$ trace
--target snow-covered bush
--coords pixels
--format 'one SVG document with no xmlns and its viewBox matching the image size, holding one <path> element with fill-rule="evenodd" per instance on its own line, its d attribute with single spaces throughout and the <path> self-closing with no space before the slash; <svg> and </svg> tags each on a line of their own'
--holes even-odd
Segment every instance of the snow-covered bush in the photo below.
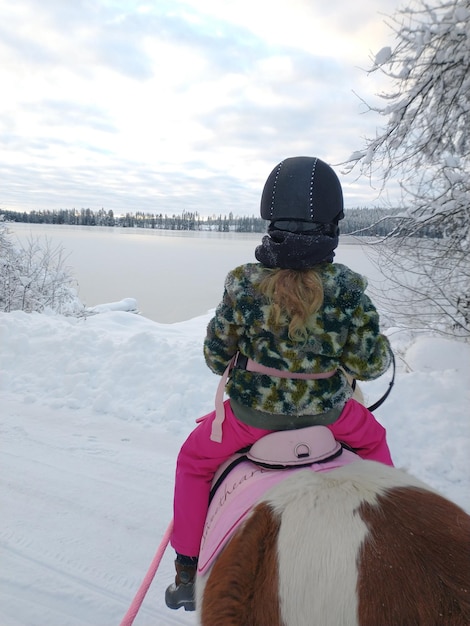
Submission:
<svg viewBox="0 0 470 626">
<path fill-rule="evenodd" d="M 76 282 L 66 264 L 62 247 L 53 248 L 47 240 L 43 243 L 36 239 L 30 239 L 27 246 L 23 247 L 14 244 L 6 224 L 0 222 L 0 311 L 9 312 L 16 310 L 22 310 L 26 312 L 42 312 L 49 310 L 66 315 L 80 315 L 83 311 L 84 307 L 78 297 L 75 286 Z"/>
</svg>

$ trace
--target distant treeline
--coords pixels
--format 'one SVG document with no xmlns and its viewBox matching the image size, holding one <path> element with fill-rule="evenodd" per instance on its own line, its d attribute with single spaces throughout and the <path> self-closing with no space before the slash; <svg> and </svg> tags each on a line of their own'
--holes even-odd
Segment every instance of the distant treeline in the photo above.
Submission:
<svg viewBox="0 0 470 626">
<path fill-rule="evenodd" d="M 155 214 L 140 212 L 116 216 L 112 210 L 101 209 L 95 212 L 88 208 L 79 210 L 73 209 L 63 209 L 51 211 L 40 211 L 20 212 L 0 209 L 0 219 L 7 221 L 40 224 L 58 224 L 88 226 L 100 226 L 130 228 L 142 228 L 168 230 L 205 230 L 221 232 L 266 232 L 267 222 L 259 217 L 234 216 L 233 214 L 204 217 L 200 216 L 198 212 L 186 212 L 170 215 L 159 213 Z M 392 216 L 399 214 L 399 209 L 365 208 L 345 209 L 345 218 L 340 222 L 341 233 L 374 236 L 383 236 L 391 232 L 395 221 Z"/>
</svg>

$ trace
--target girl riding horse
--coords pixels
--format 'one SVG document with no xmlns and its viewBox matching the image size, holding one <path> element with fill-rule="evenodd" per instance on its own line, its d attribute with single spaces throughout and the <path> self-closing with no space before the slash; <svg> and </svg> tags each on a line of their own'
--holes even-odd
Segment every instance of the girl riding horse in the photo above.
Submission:
<svg viewBox="0 0 470 626">
<path fill-rule="evenodd" d="M 174 501 L 174 527 L 171 542 L 176 552 L 176 578 L 166 591 L 166 605 L 173 609 L 194 610 L 194 582 L 202 533 L 207 510 L 211 480 L 218 467 L 235 452 L 250 445 L 271 431 L 296 429 L 318 424 L 328 426 L 337 440 L 347 444 L 363 458 L 393 465 L 386 441 L 385 430 L 368 410 L 352 398 L 353 392 L 346 375 L 361 380 L 370 380 L 381 376 L 390 366 L 392 355 L 388 339 L 380 333 L 378 312 L 365 292 L 367 280 L 344 265 L 333 262 L 339 234 L 339 221 L 344 217 L 342 187 L 333 169 L 317 157 L 296 157 L 286 159 L 277 165 L 266 180 L 261 199 L 261 217 L 269 222 L 268 232 L 254 252 L 258 263 L 248 263 L 232 270 L 227 276 L 222 300 L 208 326 L 204 349 L 206 363 L 215 374 L 229 376 L 226 391 L 229 399 L 222 403 L 222 393 L 215 411 L 204 417 L 182 446 L 177 462 Z"/>
</svg>

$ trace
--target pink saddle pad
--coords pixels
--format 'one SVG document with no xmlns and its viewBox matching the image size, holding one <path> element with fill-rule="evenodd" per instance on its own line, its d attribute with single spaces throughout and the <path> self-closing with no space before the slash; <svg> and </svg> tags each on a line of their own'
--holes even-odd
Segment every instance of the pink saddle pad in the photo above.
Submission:
<svg viewBox="0 0 470 626">
<path fill-rule="evenodd" d="M 198 574 L 203 574 L 208 568 L 250 511 L 268 489 L 281 482 L 294 473 L 307 469 L 323 472 L 342 466 L 357 460 L 357 455 L 344 449 L 340 456 L 330 461 L 321 463 L 315 463 L 307 467 L 277 470 L 264 468 L 247 460 L 241 462 L 233 468 L 220 484 L 209 506 L 202 539 L 198 565 Z M 240 455 L 236 455 L 227 462 L 226 466 Z"/>
</svg>

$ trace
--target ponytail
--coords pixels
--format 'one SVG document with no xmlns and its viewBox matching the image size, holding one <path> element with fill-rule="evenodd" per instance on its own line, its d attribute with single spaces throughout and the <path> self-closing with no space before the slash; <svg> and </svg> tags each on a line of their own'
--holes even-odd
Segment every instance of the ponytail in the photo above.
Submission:
<svg viewBox="0 0 470 626">
<path fill-rule="evenodd" d="M 260 290 L 268 299 L 271 305 L 269 320 L 274 326 L 280 326 L 286 321 L 282 319 L 287 317 L 289 338 L 294 341 L 301 341 L 306 340 L 308 320 L 322 306 L 324 295 L 322 282 L 320 276 L 314 269 L 302 270 L 276 269 L 270 269 L 260 284 Z"/>
</svg>

